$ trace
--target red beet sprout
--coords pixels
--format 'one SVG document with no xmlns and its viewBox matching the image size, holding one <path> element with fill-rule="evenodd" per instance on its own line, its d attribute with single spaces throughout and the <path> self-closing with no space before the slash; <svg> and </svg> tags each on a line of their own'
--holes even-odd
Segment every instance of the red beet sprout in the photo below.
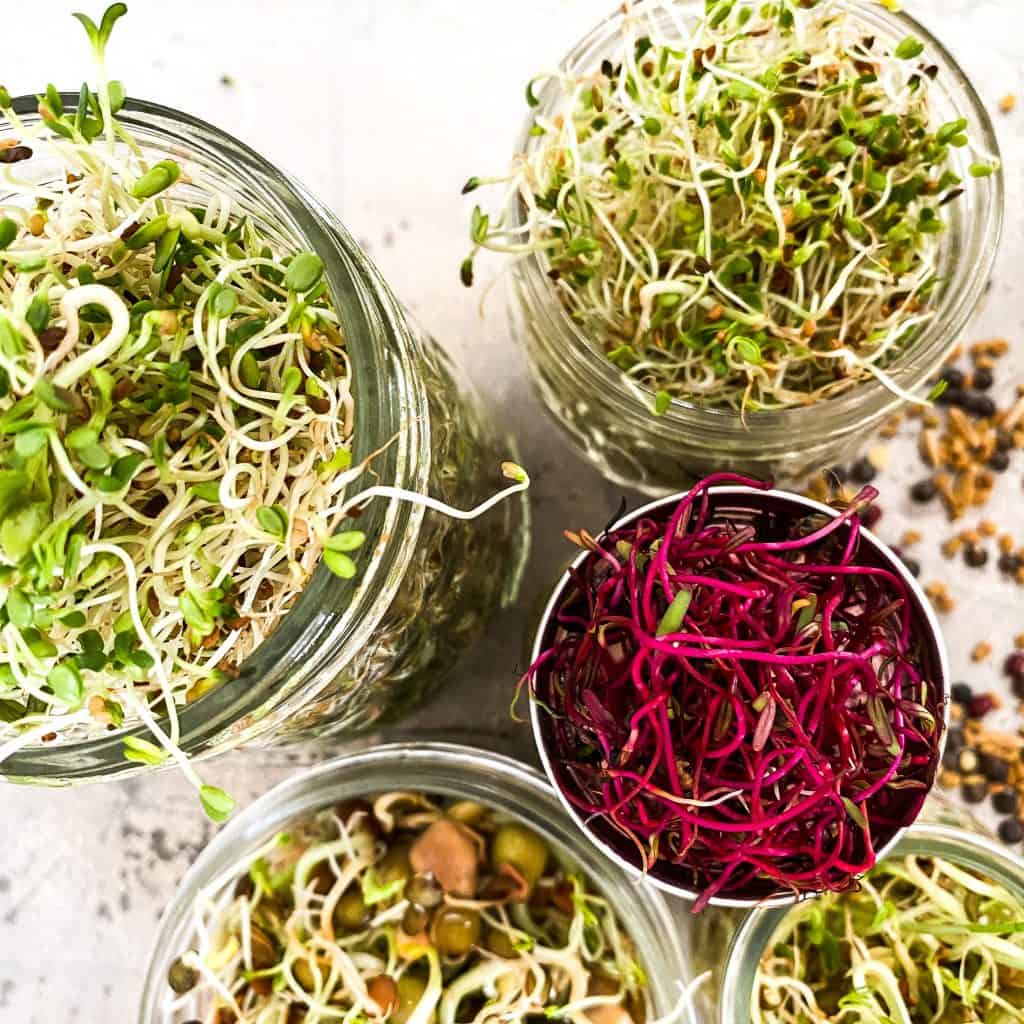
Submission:
<svg viewBox="0 0 1024 1024">
<path fill-rule="evenodd" d="M 590 553 L 572 573 L 548 625 L 545 649 L 526 676 L 540 706 L 542 735 L 558 785 L 602 838 L 658 877 L 700 893 L 695 911 L 716 896 L 763 897 L 788 892 L 842 890 L 875 863 L 875 849 L 916 817 L 935 775 L 942 729 L 942 698 L 934 640 L 906 583 L 862 537 L 859 514 L 877 494 L 866 487 L 843 513 L 828 518 L 772 496 L 719 494 L 709 488 L 733 482 L 764 490 L 768 485 L 731 474 L 717 474 L 700 483 L 674 506 L 646 514 L 597 538 L 578 535 Z"/>
</svg>

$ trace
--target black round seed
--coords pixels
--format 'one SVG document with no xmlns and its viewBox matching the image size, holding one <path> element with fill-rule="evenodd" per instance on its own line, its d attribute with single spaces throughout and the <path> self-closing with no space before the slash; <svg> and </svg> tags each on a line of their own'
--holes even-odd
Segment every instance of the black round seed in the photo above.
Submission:
<svg viewBox="0 0 1024 1024">
<path fill-rule="evenodd" d="M 951 691 L 951 696 L 953 701 L 959 704 L 966 704 L 973 698 L 973 691 L 970 685 L 965 682 L 958 682 L 953 684 Z"/>
<path fill-rule="evenodd" d="M 1005 452 L 1009 451 L 1015 447 L 1014 440 L 1012 433 L 1004 429 L 998 429 L 996 437 L 996 445 L 998 450 Z"/>
<path fill-rule="evenodd" d="M 919 503 L 925 503 L 930 501 L 935 497 L 937 490 L 935 483 L 931 478 L 925 478 L 912 485 L 910 489 L 910 496 L 913 501 Z"/>
<path fill-rule="evenodd" d="M 975 804 L 982 802 L 987 794 L 988 788 L 986 780 L 980 776 L 973 776 L 964 780 L 961 789 L 961 796 L 966 803 Z"/>
<path fill-rule="evenodd" d="M 1018 819 L 1014 818 L 1006 818 L 998 825 L 998 835 L 1003 842 L 1009 844 L 1015 844 L 1020 842 L 1024 837 L 1024 827 Z"/>
<path fill-rule="evenodd" d="M 943 370 L 940 376 L 941 380 L 945 381 L 949 389 L 959 389 L 963 387 L 965 380 L 965 375 L 960 369 L 950 366 L 946 366 Z"/>
<path fill-rule="evenodd" d="M 853 480 L 859 483 L 869 483 L 877 476 L 877 469 L 869 459 L 865 458 L 860 458 L 850 466 L 850 474 Z"/>
<path fill-rule="evenodd" d="M 985 391 L 992 387 L 994 381 L 994 377 L 991 370 L 986 367 L 977 367 L 971 375 L 971 381 L 972 387 L 978 390 Z"/>
<path fill-rule="evenodd" d="M 964 408 L 970 415 L 981 418 L 989 418 L 995 415 L 996 409 L 995 403 L 990 396 L 980 393 L 968 393 L 965 398 L 964 403 Z"/>
<path fill-rule="evenodd" d="M 993 453 L 988 462 L 988 466 L 994 471 L 1000 473 L 1004 472 L 1009 468 L 1010 460 L 1009 454 L 1004 450 L 998 450 Z"/>
<path fill-rule="evenodd" d="M 1015 575 L 1021 567 L 1023 563 L 1021 557 L 1016 552 L 1006 552 L 1001 555 L 997 564 L 1000 571 L 1009 575 Z"/>
<path fill-rule="evenodd" d="M 1009 766 L 1007 762 L 999 758 L 994 755 L 982 753 L 979 757 L 979 766 L 982 773 L 992 782 L 1006 782 L 1009 777 Z"/>
<path fill-rule="evenodd" d="M 995 792 L 992 796 L 992 806 L 997 813 L 1004 814 L 1015 814 L 1018 808 L 1019 799 L 1016 793 L 1010 789 L 1006 789 Z"/>
<path fill-rule="evenodd" d="M 964 550 L 964 561 L 968 566 L 977 568 L 985 565 L 988 559 L 988 552 L 984 547 L 974 544 L 968 544 Z"/>
<path fill-rule="evenodd" d="M 921 567 L 919 561 L 911 557 L 901 555 L 901 559 L 905 566 L 912 576 L 916 578 L 920 575 Z"/>
<path fill-rule="evenodd" d="M 940 405 L 955 406 L 963 406 L 966 400 L 966 393 L 962 388 L 958 387 L 949 386 L 942 394 L 937 397 L 936 403 Z"/>
</svg>

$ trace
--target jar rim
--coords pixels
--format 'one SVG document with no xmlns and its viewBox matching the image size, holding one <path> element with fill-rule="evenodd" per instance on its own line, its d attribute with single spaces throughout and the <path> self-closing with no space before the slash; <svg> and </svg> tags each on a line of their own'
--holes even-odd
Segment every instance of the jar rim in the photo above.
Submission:
<svg viewBox="0 0 1024 1024">
<path fill-rule="evenodd" d="M 989 837 L 957 827 L 929 822 L 917 822 L 909 828 L 886 856 L 890 858 L 908 855 L 939 856 L 986 873 L 995 881 L 1006 886 L 1024 901 L 1024 858 Z M 769 910 L 762 914 L 755 910 L 743 917 L 726 953 L 720 990 L 722 1024 L 746 1024 L 750 1019 L 750 1007 L 754 994 L 754 977 L 762 953 L 791 908 Z"/>
<path fill-rule="evenodd" d="M 383 481 L 417 491 L 425 489 L 430 469 L 429 414 L 425 392 L 417 384 L 416 365 L 422 354 L 389 287 L 335 215 L 301 184 L 236 137 L 191 114 L 144 100 L 129 98 L 117 116 L 147 147 L 169 151 L 185 160 L 231 177 L 253 197 L 248 203 L 291 237 L 321 254 L 332 300 L 348 314 L 346 346 L 353 363 L 353 390 L 356 407 L 352 446 L 354 466 L 377 452 L 373 466 Z M 265 730 L 271 713 L 280 713 L 305 685 L 321 687 L 329 682 L 323 652 L 361 648 L 393 599 L 413 551 L 425 511 L 421 506 L 391 498 L 375 500 L 359 522 L 373 556 L 356 580 L 341 580 L 320 564 L 292 605 L 265 640 L 241 664 L 239 672 L 193 702 L 177 707 L 181 750 L 194 761 Z M 48 744 L 38 743 L 18 749 L 0 764 L 0 778 L 11 782 L 54 785 L 126 776 L 173 767 L 173 760 L 155 767 L 125 761 L 122 743 L 127 736 L 150 738 L 147 726 L 136 721 L 119 730 Z M 38 119 L 36 96 L 26 95 L 13 100 L 12 107 L 27 123 Z M 79 93 L 62 92 L 65 109 L 76 109 Z M 166 725 L 165 710 L 156 719 Z"/>
<path fill-rule="evenodd" d="M 392 785 L 466 799 L 474 799 L 528 824 L 580 865 L 590 881 L 603 892 L 646 961 L 657 956 L 658 964 L 645 962 L 659 1016 L 667 1014 L 679 1001 L 676 984 L 684 980 L 686 968 L 671 911 L 663 896 L 647 884 L 629 882 L 577 835 L 543 776 L 531 766 L 483 747 L 408 738 L 338 756 L 275 785 L 230 821 L 205 848 L 186 873 L 162 915 L 150 952 L 139 1012 L 139 1024 L 155 1024 L 166 967 L 190 932 L 189 912 L 197 895 L 207 886 L 227 883 L 229 870 L 247 850 L 254 849 L 290 821 L 342 799 L 386 790 Z"/>
<path fill-rule="evenodd" d="M 918 582 L 895 552 L 868 529 L 860 526 L 860 535 L 907 587 L 916 605 L 915 611 L 928 630 L 932 656 L 938 676 L 936 681 L 942 696 L 943 726 L 933 766 L 936 770 L 941 762 L 950 725 L 950 671 L 947 647 L 935 610 Z M 566 811 L 589 841 L 628 874 L 645 879 L 663 892 L 691 902 L 700 896 L 700 890 L 675 884 L 643 871 L 596 835 L 588 821 L 570 801 L 559 786 L 544 736 L 538 701 L 531 700 L 529 706 L 531 727 L 536 750 L 549 783 Z M 776 489 L 759 489 L 737 484 L 722 484 L 708 488 L 709 497 L 732 495 L 780 500 L 835 519 L 841 513 L 822 502 L 793 493 Z M 570 564 L 557 580 L 540 616 L 530 656 L 530 664 L 535 665 L 543 654 L 550 623 L 560 598 L 574 573 L 592 553 L 583 550 Z M 716 895 L 708 901 L 708 906 L 721 908 L 764 909 L 788 907 L 817 894 L 807 893 L 799 896 L 783 894 L 766 898 L 746 898 Z M 680 493 L 655 499 L 621 517 L 602 533 L 612 532 L 643 516 L 676 504 L 689 492 Z M 878 849 L 875 855 L 879 861 L 901 840 L 911 826 L 902 826 Z"/>
<path fill-rule="evenodd" d="M 1004 175 L 1001 171 L 984 178 L 965 177 L 964 185 L 981 209 L 965 219 L 971 245 L 956 251 L 969 276 L 962 287 L 943 289 L 931 320 L 922 327 L 920 335 L 884 370 L 903 390 L 916 390 L 932 377 L 948 357 L 985 294 L 1001 236 L 1004 216 Z M 772 432 L 785 433 L 787 445 L 797 438 L 811 440 L 821 436 L 824 417 L 833 419 L 835 431 L 852 431 L 866 421 L 894 413 L 905 401 L 874 377 L 857 381 L 840 394 L 805 406 L 740 413 L 727 409 L 709 408 L 675 396 L 656 422 L 664 432 L 696 428 L 718 440 L 735 443 L 759 435 L 758 443 L 771 443 Z M 546 327 L 560 333 L 565 357 L 590 386 L 599 388 L 629 416 L 649 421 L 656 391 L 639 381 L 624 382 L 626 377 L 593 347 L 585 332 L 570 318 L 551 281 L 543 252 L 530 252 L 516 262 L 512 274 L 521 284 L 530 307 L 546 312 Z M 969 131 L 979 136 L 984 149 L 998 159 L 1001 153 L 992 120 L 983 101 L 953 55 L 922 23 L 903 10 L 891 11 L 872 0 L 837 0 L 840 6 L 873 25 L 917 36 L 934 57 L 942 78 L 952 80 L 957 90 L 956 107 L 970 122 Z M 616 38 L 627 15 L 619 8 L 592 28 L 559 62 L 559 68 L 571 73 L 595 65 L 610 41 Z M 527 153 L 540 143 L 530 133 L 536 112 L 556 107 L 556 92 L 549 80 L 537 90 L 538 106 L 527 116 L 516 145 L 516 153 Z M 514 227 L 524 226 L 523 211 L 513 195 L 508 212 Z M 702 0 L 673 0 L 676 7 L 702 9 Z"/>
</svg>

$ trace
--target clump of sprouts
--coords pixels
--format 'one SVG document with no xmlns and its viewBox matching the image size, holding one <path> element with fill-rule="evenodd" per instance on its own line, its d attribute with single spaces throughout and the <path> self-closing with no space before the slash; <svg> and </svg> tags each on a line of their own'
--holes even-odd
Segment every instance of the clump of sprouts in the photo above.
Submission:
<svg viewBox="0 0 1024 1024">
<path fill-rule="evenodd" d="M 494 810 L 470 801 L 442 802 L 418 792 L 389 792 L 327 808 L 294 823 L 218 876 L 199 895 L 194 906 L 193 946 L 170 965 L 164 1021 L 194 1018 L 252 1024 L 273 1021 L 388 1020 L 394 1024 L 523 1021 L 546 1016 L 586 1024 L 646 1024 L 651 1015 L 647 979 L 629 935 L 622 928 L 610 904 L 538 834 Z"/>
<path fill-rule="evenodd" d="M 857 1021 L 863 1024 L 974 1022 L 1006 1024 L 1024 1019 L 1024 901 L 1015 893 L 972 867 L 939 857 L 912 855 L 886 859 L 855 890 L 841 895 L 830 894 L 790 911 L 774 934 L 759 965 L 751 1007 L 751 1024 Z"/>
<path fill-rule="evenodd" d="M 502 468 L 511 486 L 469 513 L 386 485 L 349 493 L 367 464 L 353 465 L 352 442 L 357 417 L 344 327 L 332 304 L 320 256 L 272 240 L 245 212 L 228 182 L 172 159 L 151 159 L 117 118 L 125 90 L 104 76 L 104 49 L 124 4 L 114 4 L 98 26 L 82 14 L 101 76 L 96 90 L 83 86 L 76 106 L 67 110 L 53 85 L 39 99 L 39 120 L 19 118 L 6 91 L 0 88 L 0 110 L 16 137 L 0 143 L 3 190 L 0 219 L 0 762 L 28 744 L 73 740 L 130 725 L 147 725 L 153 738 L 125 737 L 124 758 L 151 766 L 173 758 L 198 789 L 208 815 L 221 821 L 233 806 L 229 795 L 201 780 L 179 747 L 178 709 L 230 677 L 276 626 L 320 563 L 346 580 L 357 575 L 366 535 L 343 525 L 349 514 L 375 497 L 415 501 L 459 517 L 474 516 L 529 484 L 524 471 L 510 463 Z"/>
<path fill-rule="evenodd" d="M 465 192 L 488 183 L 506 186 L 507 211 L 494 219 L 476 207 L 470 228 L 473 250 L 461 267 L 462 280 L 469 286 L 479 249 L 541 258 L 557 298 L 592 347 L 623 372 L 626 384 L 663 414 L 674 399 L 743 413 L 804 406 L 829 398 L 872 376 L 910 401 L 923 398 L 903 391 L 887 372 L 935 315 L 933 297 L 940 280 L 948 205 L 964 191 L 949 155 L 954 148 L 971 147 L 977 153 L 969 173 L 981 177 L 997 171 L 997 162 L 968 141 L 966 119 L 936 124 L 931 82 L 937 73 L 922 42 L 910 36 L 893 46 L 878 38 L 839 0 L 759 2 L 708 0 L 703 17 L 688 18 L 669 0 L 626 6 L 620 44 L 600 65 L 579 73 L 561 69 L 537 76 L 528 85 L 527 100 L 536 110 L 529 145 L 503 177 L 469 179 Z"/>
</svg>

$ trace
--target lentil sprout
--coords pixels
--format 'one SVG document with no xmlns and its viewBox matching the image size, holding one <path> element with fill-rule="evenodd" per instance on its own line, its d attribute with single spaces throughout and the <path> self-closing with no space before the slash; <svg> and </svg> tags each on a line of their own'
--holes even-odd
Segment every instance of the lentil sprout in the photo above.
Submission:
<svg viewBox="0 0 1024 1024">
<path fill-rule="evenodd" d="M 184 1015 L 219 1021 L 221 1012 L 237 1022 L 389 1019 L 394 1024 L 422 1024 L 463 1020 L 519 1022 L 548 1016 L 589 1024 L 644 1024 L 652 1015 L 647 980 L 633 943 L 607 901 L 540 836 L 494 810 L 469 801 L 443 802 L 417 792 L 388 792 L 322 810 L 295 822 L 227 871 L 195 900 L 195 946 L 175 961 L 164 1006 L 164 1020 L 179 1020 Z"/>
</svg>

